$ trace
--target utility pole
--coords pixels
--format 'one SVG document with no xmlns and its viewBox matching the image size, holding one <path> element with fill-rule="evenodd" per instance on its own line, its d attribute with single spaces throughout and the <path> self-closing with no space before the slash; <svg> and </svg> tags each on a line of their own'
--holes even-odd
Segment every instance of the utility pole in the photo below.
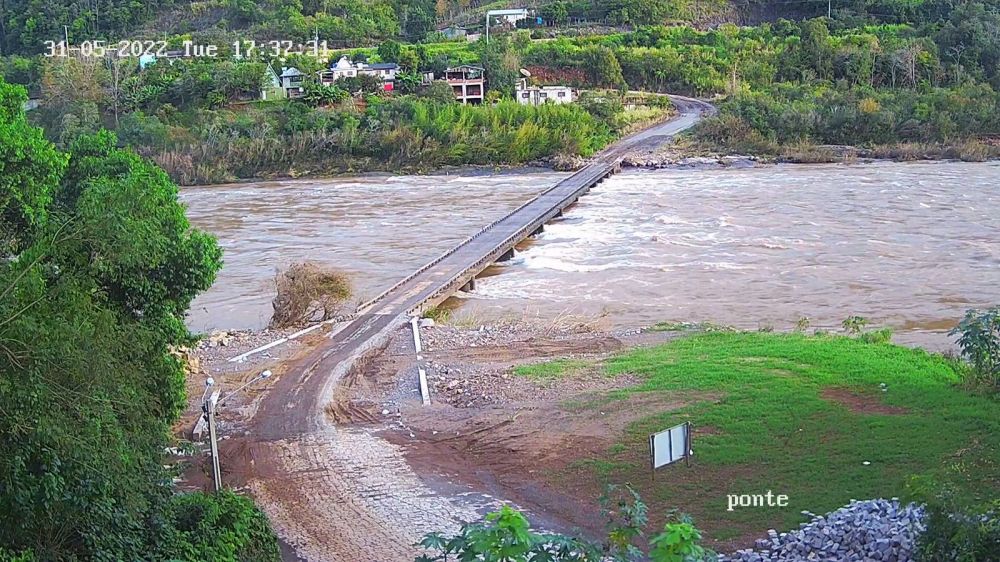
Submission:
<svg viewBox="0 0 1000 562">
<path fill-rule="evenodd" d="M 222 482 L 217 433 L 216 416 L 216 409 L 228 398 L 257 382 L 269 378 L 272 374 L 271 370 L 266 370 L 261 373 L 236 390 L 227 394 L 225 398 L 220 400 L 220 391 L 215 391 L 208 396 L 209 389 L 214 385 L 214 381 L 211 377 L 206 380 L 206 389 L 203 395 L 203 413 L 204 419 L 208 423 L 211 453 L 214 491 L 218 492 L 222 490 Z"/>
<path fill-rule="evenodd" d="M 203 407 L 208 422 L 211 451 L 214 491 L 218 494 L 222 489 L 221 470 L 219 457 L 215 414 L 218 401 L 220 395 L 220 391 L 215 391 L 211 395 Z"/>
<path fill-rule="evenodd" d="M 832 19 L 832 0 L 828 0 L 828 18 Z"/>
</svg>

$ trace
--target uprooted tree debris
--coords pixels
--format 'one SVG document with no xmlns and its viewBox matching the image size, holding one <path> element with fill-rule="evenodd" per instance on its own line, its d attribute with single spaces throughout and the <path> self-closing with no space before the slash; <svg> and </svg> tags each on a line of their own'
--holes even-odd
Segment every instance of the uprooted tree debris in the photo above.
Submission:
<svg viewBox="0 0 1000 562">
<path fill-rule="evenodd" d="M 340 310 L 345 301 L 351 297 L 352 291 L 350 280 L 344 273 L 310 262 L 291 264 L 286 270 L 277 272 L 275 276 L 276 295 L 272 302 L 273 310 L 270 327 L 275 329 L 302 325 L 310 322 L 325 321 L 335 316 Z"/>
</svg>

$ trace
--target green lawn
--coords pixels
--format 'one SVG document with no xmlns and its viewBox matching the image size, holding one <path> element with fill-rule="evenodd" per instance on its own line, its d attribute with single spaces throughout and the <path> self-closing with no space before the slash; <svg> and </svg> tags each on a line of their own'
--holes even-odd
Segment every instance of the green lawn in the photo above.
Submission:
<svg viewBox="0 0 1000 562">
<path fill-rule="evenodd" d="M 642 385 L 613 393 L 619 399 L 635 392 L 705 394 L 713 397 L 667 413 L 652 412 L 629 426 L 620 440 L 602 457 L 575 464 L 569 477 L 591 476 L 606 482 L 633 482 L 651 505 L 651 513 L 675 507 L 693 514 L 712 540 L 725 540 L 774 528 L 788 528 L 803 520 L 800 510 L 822 513 L 855 499 L 902 496 L 910 475 L 928 475 L 956 484 L 968 500 L 1000 497 L 1000 401 L 958 387 L 959 377 L 946 359 L 922 351 L 886 344 L 871 344 L 844 337 L 754 333 L 709 333 L 679 339 L 662 346 L 631 351 L 607 362 L 608 374 L 633 373 L 647 379 Z M 680 464 L 662 468 L 651 482 L 648 457 L 648 433 L 690 420 L 696 428 L 691 468 Z M 790 496 L 789 507 L 726 511 L 726 494 L 764 493 L 768 490 Z M 820 396 L 824 389 L 850 389 L 868 411 Z M 891 413 L 871 413 L 871 407 L 890 406 Z M 551 367 L 557 374 L 566 370 L 564 363 Z M 533 372 L 544 372 L 544 365 L 535 365 Z"/>
</svg>

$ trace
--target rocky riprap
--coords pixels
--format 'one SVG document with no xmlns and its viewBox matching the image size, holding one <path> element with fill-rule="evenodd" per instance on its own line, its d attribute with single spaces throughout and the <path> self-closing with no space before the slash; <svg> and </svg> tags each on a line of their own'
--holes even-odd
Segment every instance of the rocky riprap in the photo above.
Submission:
<svg viewBox="0 0 1000 562">
<path fill-rule="evenodd" d="M 897 498 L 860 501 L 852 500 L 849 505 L 823 516 L 802 512 L 813 519 L 809 522 L 801 524 L 799 529 L 780 534 L 773 530 L 768 531 L 769 538 L 758 540 L 754 549 L 745 549 L 719 559 L 723 562 L 820 561 L 839 562 L 908 562 L 914 559 L 915 544 L 919 535 L 924 529 L 924 512 L 922 507 L 912 504 L 901 505 Z"/>
</svg>

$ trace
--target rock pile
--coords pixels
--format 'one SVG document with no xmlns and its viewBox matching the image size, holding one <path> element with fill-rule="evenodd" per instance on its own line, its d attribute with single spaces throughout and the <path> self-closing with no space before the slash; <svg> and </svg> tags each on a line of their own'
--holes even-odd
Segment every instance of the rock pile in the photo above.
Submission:
<svg viewBox="0 0 1000 562">
<path fill-rule="evenodd" d="M 508 373 L 492 370 L 481 372 L 471 370 L 463 375 L 462 370 L 451 366 L 430 363 L 428 370 L 428 377 L 435 400 L 447 402 L 453 406 L 463 408 L 502 404 L 510 401 L 512 397 L 524 392 L 522 387 L 531 385 L 527 381 L 516 379 Z"/>
<path fill-rule="evenodd" d="M 780 534 L 773 530 L 768 531 L 768 539 L 757 540 L 754 549 L 745 549 L 719 559 L 723 562 L 758 562 L 789 561 L 866 562 L 871 561 L 894 562 L 908 562 L 914 559 L 915 542 L 924 528 L 924 512 L 922 507 L 912 504 L 901 505 L 897 498 L 861 501 L 853 500 L 846 506 L 823 516 L 802 512 L 813 519 L 809 522 L 801 524 L 800 529 Z"/>
</svg>

